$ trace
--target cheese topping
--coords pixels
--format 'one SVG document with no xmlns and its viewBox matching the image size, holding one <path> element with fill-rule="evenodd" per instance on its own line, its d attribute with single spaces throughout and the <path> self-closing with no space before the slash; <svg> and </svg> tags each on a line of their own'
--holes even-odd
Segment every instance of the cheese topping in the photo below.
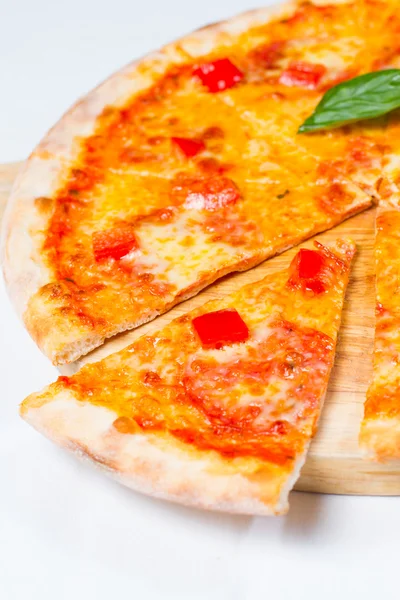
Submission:
<svg viewBox="0 0 400 600">
<path fill-rule="evenodd" d="M 95 134 L 82 141 L 82 150 L 62 188 L 49 202 L 53 208 L 43 247 L 52 282 L 38 293 L 46 302 L 57 284 L 67 288 L 69 316 L 108 336 L 126 323 L 136 323 L 165 310 L 183 296 L 193 293 L 223 273 L 254 264 L 338 222 L 369 204 L 361 188 L 372 195 L 392 143 L 381 126 L 366 130 L 363 124 L 345 127 L 325 133 L 299 136 L 296 129 L 315 107 L 326 89 L 338 82 L 398 59 L 388 48 L 398 48 L 399 18 L 395 3 L 373 0 L 359 0 L 344 4 L 320 7 L 301 2 L 293 17 L 269 22 L 232 37 L 202 60 L 172 67 L 149 89 L 134 97 L 121 109 L 108 106 L 98 120 Z M 132 227 L 138 247 L 122 257 L 125 247 L 100 252 L 109 259 L 96 260 L 91 242 L 102 232 L 124 226 Z M 187 189 L 185 201 L 177 188 Z M 66 307 L 53 308 L 61 314 Z"/>
<path fill-rule="evenodd" d="M 97 363 L 87 365 L 71 378 L 62 377 L 43 394 L 38 394 L 32 402 L 38 406 L 48 401 L 52 394 L 67 390 L 79 401 L 87 402 L 113 410 L 116 416 L 114 426 L 121 433 L 152 433 L 160 440 L 173 440 L 178 445 L 183 443 L 194 452 L 213 451 L 226 459 L 245 458 L 267 461 L 290 471 L 297 456 L 303 452 L 315 427 L 334 357 L 334 349 L 354 244 L 339 240 L 330 251 L 318 243 L 314 248 L 323 263 L 329 254 L 332 273 L 322 294 L 314 294 L 302 289 L 293 289 L 288 285 L 291 270 L 282 271 L 241 289 L 231 297 L 212 302 L 176 320 L 153 335 L 140 338 L 127 348 Z M 210 315 L 222 319 L 226 313 L 237 316 L 226 321 L 223 329 L 224 343 L 208 349 L 206 339 L 201 337 L 195 326 L 196 319 Z M 241 326 L 230 335 L 228 328 Z"/>
</svg>

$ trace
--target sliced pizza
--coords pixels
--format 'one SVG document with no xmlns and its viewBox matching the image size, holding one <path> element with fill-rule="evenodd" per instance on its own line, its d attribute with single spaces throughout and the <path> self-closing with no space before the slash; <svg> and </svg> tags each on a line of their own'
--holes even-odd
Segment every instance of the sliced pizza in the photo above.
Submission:
<svg viewBox="0 0 400 600">
<path fill-rule="evenodd" d="M 251 514 L 282 514 L 288 509 L 288 495 L 299 474 L 322 407 L 332 365 L 346 287 L 355 246 L 351 241 L 338 240 L 328 248 L 315 241 L 313 249 L 301 248 L 288 268 L 242 288 L 231 296 L 210 302 L 176 320 L 152 335 L 141 337 L 131 345 L 97 363 L 87 365 L 71 377 L 62 376 L 46 389 L 27 398 L 21 406 L 21 416 L 56 443 L 101 467 L 123 484 L 151 495 L 204 508 Z"/>
<path fill-rule="evenodd" d="M 400 458 L 400 272 L 400 111 L 395 111 L 384 118 L 384 129 L 385 143 L 381 174 L 377 182 L 377 189 L 380 199 L 376 215 L 376 228 L 375 251 L 376 290 L 375 333 L 373 360 L 373 376 L 368 390 L 364 410 L 364 418 L 361 426 L 360 443 L 370 457 L 380 460 Z M 400 68 L 400 16 L 397 10 L 397 15 L 386 22 L 389 29 L 398 33 L 392 44 L 385 44 L 380 68 Z"/>
<path fill-rule="evenodd" d="M 56 365 L 73 361 L 116 333 L 140 325 L 201 290 L 226 273 L 247 269 L 368 207 L 381 164 L 382 150 L 381 140 L 359 128 L 342 128 L 325 136 L 296 136 L 297 128 L 331 84 L 375 66 L 387 51 L 381 46 L 392 42 L 397 21 L 392 2 L 358 0 L 346 2 L 295 2 L 277 8 L 257 10 L 191 34 L 119 72 L 82 100 L 55 126 L 30 157 L 15 185 L 5 218 L 3 241 L 4 272 L 9 293 L 33 338 Z"/>
<path fill-rule="evenodd" d="M 400 289 L 400 205 L 397 197 L 392 195 L 390 199 L 382 199 L 377 210 L 376 225 L 375 259 L 376 263 L 376 319 L 373 364 L 373 378 L 367 393 L 364 417 L 361 428 L 360 441 L 369 454 L 378 459 L 400 458 Z"/>
</svg>

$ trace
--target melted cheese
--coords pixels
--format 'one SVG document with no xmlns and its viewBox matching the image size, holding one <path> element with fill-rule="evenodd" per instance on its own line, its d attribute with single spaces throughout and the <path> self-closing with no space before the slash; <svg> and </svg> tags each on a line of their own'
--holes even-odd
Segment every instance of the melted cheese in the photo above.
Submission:
<svg viewBox="0 0 400 600">
<path fill-rule="evenodd" d="M 287 270 L 272 275 L 255 285 L 246 286 L 230 297 L 212 302 L 176 320 L 153 335 L 140 338 L 129 347 L 95 364 L 88 365 L 71 378 L 62 377 L 46 391 L 25 402 L 24 410 L 47 403 L 54 395 L 66 391 L 79 401 L 84 401 L 112 410 L 116 416 L 115 427 L 122 433 L 150 433 L 161 439 L 173 439 L 193 452 L 215 451 L 221 458 L 245 458 L 280 465 L 283 470 L 292 469 L 294 459 L 303 452 L 314 429 L 332 365 L 341 309 L 355 245 L 339 240 L 333 248 L 336 257 L 334 273 L 325 292 L 317 295 L 294 289 L 288 284 L 291 272 Z M 249 339 L 245 342 L 228 344 L 220 349 L 204 349 L 191 323 L 195 316 L 224 308 L 236 308 L 249 329 Z"/>
<path fill-rule="evenodd" d="M 385 419 L 400 418 L 400 404 L 398 396 L 398 391 L 400 384 L 400 338 L 399 329 L 400 307 L 400 248 L 399 244 L 400 208 L 393 205 L 392 200 L 382 199 L 377 210 L 375 251 L 376 265 L 376 289 L 377 299 L 376 322 L 374 349 L 374 365 L 373 378 L 367 393 L 367 399 L 365 405 L 365 414 L 361 432 L 362 439 L 371 423 L 376 419 Z M 373 444 L 370 449 L 375 450 L 381 446 L 380 440 L 374 436 L 368 443 Z M 380 428 L 380 435 L 385 435 L 384 428 Z"/>
<path fill-rule="evenodd" d="M 58 283 L 67 288 L 68 306 L 54 306 L 54 311 L 80 321 L 100 335 L 109 335 L 129 324 L 134 324 L 163 311 L 182 297 L 204 287 L 220 274 L 254 264 L 344 219 L 368 205 L 368 199 L 354 182 L 371 193 L 381 174 L 382 160 L 391 143 L 380 124 L 372 130 L 358 125 L 311 136 L 297 136 L 298 127 L 320 100 L 324 91 L 335 82 L 395 61 L 400 18 L 395 3 L 373 0 L 359 0 L 338 6 L 317 7 L 307 3 L 300 5 L 293 18 L 272 21 L 230 38 L 203 60 L 229 57 L 245 76 L 238 85 L 214 95 L 194 77 L 192 62 L 169 69 L 152 88 L 129 101 L 123 109 L 108 107 L 99 119 L 95 134 L 83 141 L 83 150 L 58 194 L 53 199 L 54 211 L 43 249 L 52 277 L 52 283 L 37 294 L 46 303 Z M 238 203 L 216 212 L 181 208 L 172 190 L 182 176 L 203 180 L 215 175 L 231 179 L 240 191 Z M 141 243 L 140 251 L 120 261 L 95 262 L 92 249 L 92 234 L 122 222 L 133 224 Z M 284 85 L 278 79 L 285 68 L 298 61 L 324 65 L 326 72 L 316 90 Z M 202 139 L 206 149 L 189 159 L 170 141 L 173 136 Z M 275 58 L 266 66 L 264 49 L 279 44 Z M 161 220 L 159 211 L 171 208 L 177 213 L 172 220 Z M 385 160 L 395 187 L 395 158 Z"/>
<path fill-rule="evenodd" d="M 209 263 L 213 263 L 213 268 L 217 270 L 234 259 L 238 259 L 243 251 L 223 242 L 215 242 L 210 245 L 210 235 L 204 230 L 203 223 L 204 215 L 195 210 L 183 210 L 170 223 L 153 222 L 143 223 L 138 227 L 137 232 L 144 257 L 138 261 L 139 268 L 143 268 L 148 265 L 148 271 L 154 274 L 162 281 L 166 281 L 174 285 L 177 289 L 182 290 L 199 280 Z"/>
</svg>

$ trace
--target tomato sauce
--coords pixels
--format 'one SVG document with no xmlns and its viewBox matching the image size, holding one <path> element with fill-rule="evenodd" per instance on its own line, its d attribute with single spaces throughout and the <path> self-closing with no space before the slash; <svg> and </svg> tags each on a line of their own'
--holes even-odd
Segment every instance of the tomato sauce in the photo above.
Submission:
<svg viewBox="0 0 400 600">
<path fill-rule="evenodd" d="M 190 321 L 182 319 L 174 335 L 166 333 L 167 337 L 148 337 L 140 339 L 127 349 L 121 364 L 127 363 L 130 352 L 143 361 L 153 360 L 155 371 L 144 370 L 137 373 L 128 367 L 122 379 L 117 371 L 103 370 L 100 365 L 90 365 L 72 378 L 60 377 L 57 384 L 69 388 L 81 398 L 89 398 L 90 402 L 111 408 L 120 413 L 113 426 L 121 433 L 150 432 L 168 434 L 198 450 L 215 451 L 225 458 L 252 457 L 269 461 L 278 465 L 288 465 L 303 448 L 315 425 L 323 389 L 333 360 L 333 340 L 323 333 L 282 320 L 273 321 L 265 338 L 252 345 L 245 345 L 236 357 L 218 360 L 211 355 L 203 354 Z M 168 347 L 170 360 L 174 367 L 173 381 L 166 381 L 157 371 L 157 354 L 160 344 Z M 279 393 L 280 385 L 284 386 L 284 401 Z M 249 401 L 242 402 L 248 395 Z"/>
<path fill-rule="evenodd" d="M 123 108 L 107 107 L 98 119 L 94 134 L 83 140 L 80 155 L 72 166 L 65 183 L 52 199 L 53 209 L 48 227 L 44 234 L 43 251 L 54 281 L 69 284 L 70 307 L 80 306 L 75 316 L 83 315 L 87 324 L 89 314 L 94 323 L 112 322 L 118 312 L 127 323 L 147 306 L 149 314 L 163 309 L 176 288 L 167 282 L 146 279 L 143 267 L 127 266 L 122 256 L 99 261 L 95 257 L 92 238 L 97 222 L 100 230 L 109 230 L 125 221 L 134 226 L 150 214 L 169 215 L 163 222 L 170 223 L 175 217 L 175 210 L 182 202 L 182 194 L 176 190 L 175 181 L 191 180 L 194 190 L 185 190 L 190 209 L 203 203 L 201 208 L 210 211 L 203 223 L 209 242 L 222 243 L 240 252 L 242 248 L 255 254 L 274 238 L 276 225 L 264 216 L 278 207 L 268 204 L 270 184 L 266 183 L 265 200 L 242 191 L 255 176 L 274 180 L 275 172 L 267 167 L 270 161 L 279 163 L 288 151 L 288 137 L 281 143 L 282 147 L 275 155 L 275 133 L 266 126 L 266 147 L 271 146 L 271 156 L 249 144 L 252 128 L 241 121 L 243 112 L 258 119 L 257 106 L 268 96 L 275 99 L 273 109 L 279 113 L 280 101 L 289 102 L 292 97 L 296 109 L 305 101 L 311 108 L 320 95 L 307 87 L 318 87 L 337 75 L 317 61 L 303 59 L 300 41 L 318 39 L 325 32 L 329 39 L 346 34 L 360 37 L 365 46 L 371 43 L 362 30 L 354 29 L 359 8 L 357 1 L 354 5 L 319 7 L 306 3 L 301 4 L 293 16 L 256 27 L 238 36 L 237 42 L 223 48 L 223 54 L 171 67 L 154 85 L 131 100 Z M 321 175 L 327 183 L 313 206 L 322 224 L 340 216 L 351 204 L 352 198 L 336 179 L 340 176 L 349 177 L 359 170 L 375 168 L 375 158 L 384 151 L 373 140 L 351 139 L 344 158 L 326 160 L 315 153 L 318 169 L 312 182 Z M 192 112 L 199 108 L 206 114 L 215 112 L 215 122 L 195 123 L 196 132 L 183 129 L 185 101 Z M 378 21 L 381 12 L 375 3 L 365 0 L 362 16 L 370 22 Z M 306 87 L 295 89 L 278 82 L 285 71 Z M 390 36 L 397 35 L 398 23 L 393 17 L 379 27 Z M 308 208 L 298 221 L 306 232 L 315 219 Z M 290 158 L 277 177 L 292 176 Z M 239 124 L 243 127 L 236 141 L 230 130 Z M 173 100 L 180 109 L 170 114 L 165 109 Z M 278 115 L 277 129 L 284 125 L 289 114 Z M 203 191 L 212 181 L 217 182 L 221 189 Z M 298 136 L 291 141 L 296 149 L 305 143 Z M 300 171 L 309 182 L 301 162 L 292 172 Z M 236 119 L 231 122 L 227 116 L 228 103 Z M 342 67 L 340 73 L 350 77 L 353 70 Z M 261 109 L 261 115 L 271 109 L 269 100 Z M 240 255 L 232 253 L 232 265 L 236 265 Z M 231 104 L 218 99 L 228 93 Z M 341 29 L 348 20 L 350 33 Z M 293 188 L 285 203 L 296 196 Z M 171 183 L 169 191 L 165 191 L 165 180 Z M 378 61 L 381 50 L 373 47 Z M 204 270 L 214 266 L 205 260 Z M 164 163 L 172 166 L 159 173 Z M 136 296 L 140 295 L 140 307 L 133 291 L 136 285 Z M 358 55 L 355 59 L 357 70 L 360 60 Z M 180 140 L 178 149 L 172 139 Z M 289 203 L 285 218 L 292 210 Z M 243 97 L 245 112 L 239 101 Z"/>
</svg>

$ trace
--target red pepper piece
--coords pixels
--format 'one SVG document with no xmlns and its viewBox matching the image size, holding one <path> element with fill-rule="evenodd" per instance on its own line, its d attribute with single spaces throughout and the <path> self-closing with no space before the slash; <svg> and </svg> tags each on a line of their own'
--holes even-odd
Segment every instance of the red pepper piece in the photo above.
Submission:
<svg viewBox="0 0 400 600">
<path fill-rule="evenodd" d="M 132 250 L 138 247 L 138 242 L 131 226 L 121 226 L 106 230 L 93 233 L 92 238 L 93 250 L 96 261 L 104 260 L 108 258 L 112 258 L 118 260 L 125 256 Z"/>
<path fill-rule="evenodd" d="M 288 285 L 293 288 L 311 291 L 315 294 L 322 294 L 326 289 L 326 282 L 328 274 L 327 268 L 326 259 L 321 252 L 305 249 L 301 249 L 294 258 L 290 266 L 290 277 L 288 281 Z"/>
<path fill-rule="evenodd" d="M 219 92 L 232 87 L 243 79 L 244 75 L 228 58 L 224 58 L 208 63 L 203 63 L 193 70 L 193 74 L 199 78 L 203 84 L 207 87 L 210 92 L 214 93 Z"/>
<path fill-rule="evenodd" d="M 315 278 L 320 272 L 323 266 L 323 258 L 318 252 L 311 250 L 305 249 L 301 249 L 298 254 L 299 259 L 298 268 L 299 278 L 306 279 Z"/>
<path fill-rule="evenodd" d="M 203 346 L 219 349 L 224 345 L 238 342 L 242 342 L 248 339 L 249 335 L 249 331 L 245 323 L 235 309 L 226 309 L 204 314 L 196 317 L 192 320 L 193 326 L 197 333 Z"/>
<path fill-rule="evenodd" d="M 188 208 L 200 210 L 206 210 L 213 211 L 218 210 L 230 204 L 234 204 L 240 197 L 240 192 L 235 183 L 227 177 L 215 176 L 207 179 L 194 179 L 182 182 L 174 187 L 172 193 L 178 199 Z"/>
<path fill-rule="evenodd" d="M 279 82 L 284 85 L 292 87 L 303 87 L 309 89 L 316 89 L 320 81 L 326 72 L 326 66 L 319 64 L 314 64 L 302 62 L 292 62 L 287 69 L 282 72 L 279 79 Z"/>
<path fill-rule="evenodd" d="M 186 157 L 190 158 L 196 155 L 205 149 L 205 145 L 203 141 L 195 139 L 176 137 L 172 137 L 171 139 L 180 149 L 184 153 Z"/>
</svg>

